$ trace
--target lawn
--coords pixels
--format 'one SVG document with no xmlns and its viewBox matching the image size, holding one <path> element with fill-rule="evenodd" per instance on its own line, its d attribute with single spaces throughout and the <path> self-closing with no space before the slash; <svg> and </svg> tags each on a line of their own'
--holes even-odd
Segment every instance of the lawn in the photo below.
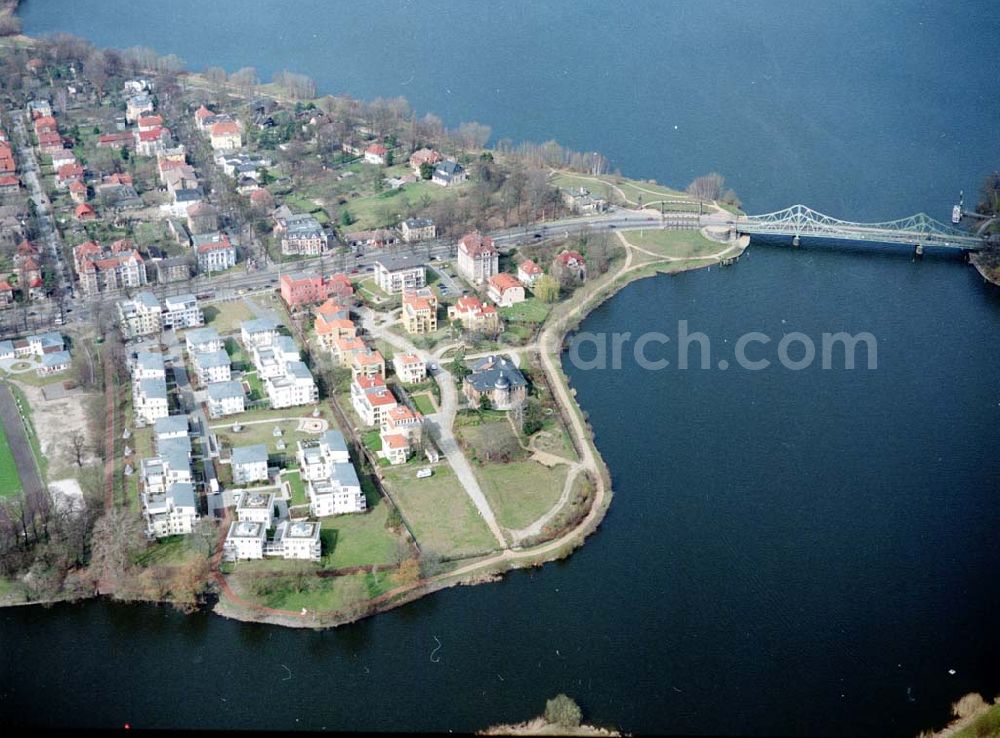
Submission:
<svg viewBox="0 0 1000 738">
<path fill-rule="evenodd" d="M 363 440 L 364 445 L 372 451 L 377 453 L 381 450 L 382 446 L 380 431 L 376 429 L 364 433 Z"/>
<path fill-rule="evenodd" d="M 385 526 L 389 510 L 389 506 L 370 485 L 365 485 L 368 511 L 364 513 L 349 514 L 321 518 L 322 528 L 321 533 L 323 549 L 322 567 L 326 569 L 339 569 L 344 567 L 395 564 L 404 540 L 402 536 Z"/>
<path fill-rule="evenodd" d="M 295 506 L 308 504 L 308 499 L 306 493 L 305 484 L 301 478 L 299 471 L 292 471 L 282 474 L 282 480 L 288 482 L 291 493 L 290 505 Z"/>
<path fill-rule="evenodd" d="M 542 323 L 548 315 L 551 310 L 551 305 L 547 304 L 533 297 L 509 307 L 500 308 L 500 315 L 506 321 L 529 323 Z"/>
<path fill-rule="evenodd" d="M 161 539 L 151 545 L 135 558 L 135 563 L 145 567 L 156 565 L 178 565 L 183 564 L 195 557 L 204 554 L 195 547 L 191 536 L 183 535 L 177 535 Z"/>
<path fill-rule="evenodd" d="M 298 424 L 298 417 L 287 421 L 276 420 L 272 422 L 259 423 L 243 426 L 241 432 L 233 433 L 231 429 L 233 423 L 227 423 L 225 428 L 216 429 L 220 443 L 224 446 L 246 446 L 262 443 L 267 446 L 269 453 L 279 453 L 276 444 L 279 440 L 284 441 L 286 448 L 281 452 L 291 456 L 295 454 L 297 441 L 305 439 L 317 439 L 319 434 L 304 433 L 295 430 Z M 272 435 L 276 424 L 284 433 L 279 438 Z"/>
<path fill-rule="evenodd" d="M 428 181 L 422 180 L 415 183 L 408 184 L 399 190 L 391 190 L 350 200 L 344 207 L 354 219 L 354 223 L 345 229 L 349 231 L 362 230 L 394 225 L 405 216 L 406 212 L 412 209 L 422 209 L 434 202 L 461 197 L 471 188 L 470 183 L 449 187 L 443 187 Z"/>
<path fill-rule="evenodd" d="M 725 248 L 724 245 L 710 240 L 701 235 L 698 231 L 672 231 L 656 229 L 637 231 L 630 231 L 626 236 L 627 240 L 636 246 L 663 256 L 686 259 L 706 256 L 717 253 Z"/>
<path fill-rule="evenodd" d="M 312 576 L 300 577 L 293 573 L 285 577 L 268 577 L 255 581 L 255 592 L 239 574 L 230 578 L 230 582 L 241 596 L 250 601 L 255 601 L 268 607 L 293 611 L 304 609 L 311 611 L 334 611 L 375 597 L 392 588 L 395 584 L 391 571 L 370 572 L 345 576 L 322 578 Z"/>
<path fill-rule="evenodd" d="M 10 447 L 2 427 L 0 427 L 0 497 L 9 497 L 18 494 L 22 489 L 22 485 Z"/>
<path fill-rule="evenodd" d="M 497 550 L 497 543 L 450 467 L 440 465 L 435 467 L 433 477 L 416 480 L 414 469 L 410 466 L 385 470 L 385 481 L 424 554 L 434 554 L 450 558 L 470 557 Z"/>
<path fill-rule="evenodd" d="M 242 299 L 214 303 L 206 305 L 203 309 L 206 325 L 213 327 L 221 334 L 228 334 L 239 330 L 240 325 L 243 321 L 253 319 L 254 314 Z"/>
<path fill-rule="evenodd" d="M 505 464 L 492 464 L 473 467 L 481 486 L 499 523 L 506 528 L 517 529 L 526 527 L 550 510 L 560 498 L 569 468 L 562 464 L 549 468 L 530 460 Z"/>
<path fill-rule="evenodd" d="M 437 408 L 435 407 L 431 397 L 428 393 L 416 394 L 410 396 L 417 410 L 424 415 L 432 414 L 437 412 Z"/>
</svg>

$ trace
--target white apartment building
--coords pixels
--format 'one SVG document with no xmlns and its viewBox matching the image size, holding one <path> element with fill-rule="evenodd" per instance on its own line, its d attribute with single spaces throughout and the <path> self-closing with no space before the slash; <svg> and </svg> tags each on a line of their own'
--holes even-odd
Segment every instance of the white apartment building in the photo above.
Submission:
<svg viewBox="0 0 1000 738">
<path fill-rule="evenodd" d="M 278 335 L 277 324 L 271 320 L 266 319 L 256 319 L 245 321 L 241 324 L 241 339 L 244 346 L 248 348 L 260 348 L 269 347 Z"/>
<path fill-rule="evenodd" d="M 257 444 L 249 446 L 232 448 L 231 455 L 231 463 L 233 485 L 244 485 L 268 480 L 268 452 L 265 444 Z"/>
<path fill-rule="evenodd" d="M 266 526 L 260 522 L 245 520 L 239 520 L 231 522 L 223 547 L 223 557 L 226 561 L 249 560 L 258 560 L 263 558 L 266 538 Z"/>
<path fill-rule="evenodd" d="M 252 360 L 258 372 L 258 376 L 262 381 L 271 378 L 282 376 L 286 374 L 286 364 L 300 361 L 300 353 L 294 341 L 289 336 L 279 335 L 272 340 L 271 345 L 260 347 L 254 345 L 252 349 Z"/>
<path fill-rule="evenodd" d="M 199 382 L 204 385 L 217 382 L 226 382 L 231 380 L 231 364 L 229 354 L 223 349 L 207 352 L 196 352 L 191 355 L 192 364 Z"/>
<path fill-rule="evenodd" d="M 206 353 L 217 351 L 224 348 L 224 341 L 215 328 L 209 327 L 205 328 L 199 328 L 188 331 L 185 335 L 185 346 L 189 355 L 197 352 Z"/>
<path fill-rule="evenodd" d="M 266 528 L 270 528 L 274 521 L 274 510 L 275 494 L 270 492 L 260 492 L 245 490 L 236 494 L 236 512 L 237 520 L 243 522 L 254 522 L 263 524 Z"/>
<path fill-rule="evenodd" d="M 133 406 L 135 417 L 142 420 L 147 424 L 152 424 L 159 418 L 163 418 L 169 415 L 168 393 L 165 379 L 159 378 L 155 379 L 142 379 L 133 383 Z"/>
<path fill-rule="evenodd" d="M 208 397 L 208 405 L 210 417 L 215 418 L 245 412 L 245 399 L 242 385 L 238 382 L 230 380 L 208 384 L 206 388 Z"/>
<path fill-rule="evenodd" d="M 118 301 L 117 305 L 122 335 L 127 339 L 159 333 L 162 328 L 162 311 L 159 301 L 151 291 L 143 291 L 138 293 L 131 299 Z"/>
<path fill-rule="evenodd" d="M 321 556 L 320 523 L 316 522 L 300 522 L 282 521 L 277 527 L 273 542 L 266 546 L 266 554 L 271 555 L 279 555 L 285 559 L 319 561 Z"/>
<path fill-rule="evenodd" d="M 401 382 L 411 384 L 419 383 L 425 381 L 427 376 L 426 365 L 425 361 L 415 354 L 410 354 L 398 353 L 393 356 L 392 362 L 395 373 Z"/>
<path fill-rule="evenodd" d="M 353 406 L 365 425 L 370 426 L 380 425 L 384 422 L 388 412 L 398 404 L 395 398 L 381 377 L 366 377 L 358 374 L 353 380 L 351 386 L 351 398 Z"/>
<path fill-rule="evenodd" d="M 276 409 L 316 403 L 319 399 L 318 390 L 313 377 L 307 366 L 302 361 L 293 361 L 285 364 L 285 375 L 265 379 L 263 383 L 265 392 L 270 402 L 271 408 Z"/>
<path fill-rule="evenodd" d="M 322 434 L 318 439 L 300 440 L 297 445 L 296 457 L 299 465 L 300 476 L 303 481 L 309 481 L 329 479 L 335 464 L 350 462 L 349 453 L 345 438 L 339 430 L 331 429 Z"/>
<path fill-rule="evenodd" d="M 349 463 L 337 463 L 332 466 L 330 477 L 324 480 L 310 481 L 306 483 L 307 495 L 310 501 L 310 510 L 312 515 L 318 517 L 357 512 L 363 512 L 366 508 L 366 503 L 355 468 Z"/>
<path fill-rule="evenodd" d="M 204 325 L 204 315 L 195 296 L 191 294 L 182 294 L 163 298 L 162 324 L 163 328 L 180 329 L 200 327 Z"/>
<path fill-rule="evenodd" d="M 171 485 L 163 494 L 143 494 L 143 514 L 149 536 L 159 538 L 174 535 L 190 534 L 198 517 L 196 501 L 193 485 L 189 482 L 179 482 Z"/>
<path fill-rule="evenodd" d="M 154 423 L 154 437 L 158 443 L 164 440 L 189 438 L 189 425 L 187 415 L 171 415 L 164 418 L 158 418 Z"/>
<path fill-rule="evenodd" d="M 407 256 L 382 257 L 375 262 L 374 274 L 378 287 L 387 293 L 392 294 L 413 291 L 426 286 L 426 272 L 423 262 L 414 256 L 408 255 Z"/>
<path fill-rule="evenodd" d="M 133 382 L 145 379 L 160 379 L 165 380 L 166 374 L 164 359 L 162 354 L 143 351 L 138 351 L 133 357 L 131 362 L 131 370 Z"/>
</svg>

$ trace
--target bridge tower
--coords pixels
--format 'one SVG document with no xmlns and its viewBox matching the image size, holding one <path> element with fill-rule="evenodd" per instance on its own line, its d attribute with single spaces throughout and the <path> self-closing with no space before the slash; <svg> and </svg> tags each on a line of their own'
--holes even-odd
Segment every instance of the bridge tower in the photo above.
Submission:
<svg viewBox="0 0 1000 738">
<path fill-rule="evenodd" d="M 915 244 L 914 254 L 915 258 L 922 258 L 924 251 L 924 246 L 920 243 Z"/>
<path fill-rule="evenodd" d="M 800 240 L 800 236 L 796 233 L 793 237 L 792 243 L 793 247 L 799 247 L 801 242 Z"/>
</svg>

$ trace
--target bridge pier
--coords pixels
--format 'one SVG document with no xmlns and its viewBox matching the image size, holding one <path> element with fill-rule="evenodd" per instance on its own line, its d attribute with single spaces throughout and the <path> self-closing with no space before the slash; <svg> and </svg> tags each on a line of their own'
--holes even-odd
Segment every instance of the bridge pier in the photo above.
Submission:
<svg viewBox="0 0 1000 738">
<path fill-rule="evenodd" d="M 794 247 L 799 247 L 800 245 L 800 238 L 798 234 L 797 234 L 793 236 L 792 245 Z"/>
<path fill-rule="evenodd" d="M 915 245 L 914 254 L 915 258 L 922 258 L 924 252 L 924 248 L 922 244 L 919 243 Z"/>
</svg>

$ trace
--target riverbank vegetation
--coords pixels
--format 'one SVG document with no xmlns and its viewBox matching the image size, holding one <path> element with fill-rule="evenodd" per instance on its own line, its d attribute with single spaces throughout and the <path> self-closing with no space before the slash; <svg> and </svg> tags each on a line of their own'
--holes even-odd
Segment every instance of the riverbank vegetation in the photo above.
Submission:
<svg viewBox="0 0 1000 738">
<path fill-rule="evenodd" d="M 619 731 L 582 724 L 582 710 L 574 700 L 564 694 L 560 694 L 547 701 L 543 715 L 522 723 L 515 724 L 497 725 L 478 732 L 477 735 L 552 736 L 560 735 L 573 736 L 619 736 Z"/>
</svg>

